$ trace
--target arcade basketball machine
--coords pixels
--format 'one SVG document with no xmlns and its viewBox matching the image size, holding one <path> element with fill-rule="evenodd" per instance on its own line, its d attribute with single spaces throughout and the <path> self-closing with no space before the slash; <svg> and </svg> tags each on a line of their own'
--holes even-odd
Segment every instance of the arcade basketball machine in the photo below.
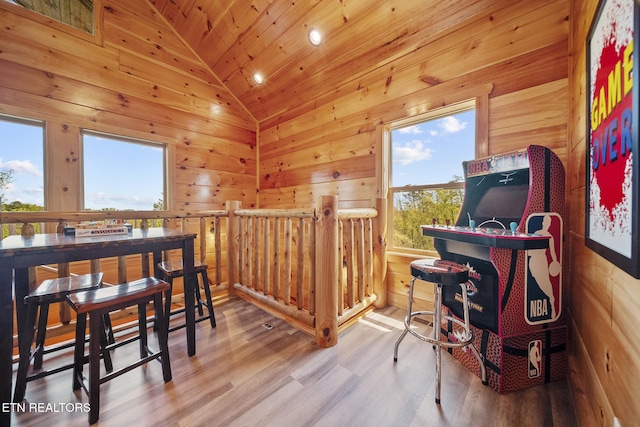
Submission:
<svg viewBox="0 0 640 427">
<path fill-rule="evenodd" d="M 563 223 L 565 204 L 565 174 L 563 165 L 556 155 L 546 147 L 531 145 L 526 149 L 463 163 L 465 179 L 465 195 L 459 216 L 453 226 L 438 224 L 435 218 L 432 224 L 421 227 L 424 235 L 434 237 L 435 247 L 441 258 L 470 267 L 468 290 L 472 329 L 475 335 L 474 344 L 481 354 L 486 367 L 489 385 L 501 394 L 566 378 L 566 325 L 562 281 Z M 443 310 L 459 318 L 463 315 L 460 291 L 451 287 L 443 292 Z M 465 348 L 450 349 L 452 355 L 478 376 L 481 372 L 477 359 Z M 450 325 L 444 324 L 442 328 L 445 339 L 456 341 Z"/>
</svg>

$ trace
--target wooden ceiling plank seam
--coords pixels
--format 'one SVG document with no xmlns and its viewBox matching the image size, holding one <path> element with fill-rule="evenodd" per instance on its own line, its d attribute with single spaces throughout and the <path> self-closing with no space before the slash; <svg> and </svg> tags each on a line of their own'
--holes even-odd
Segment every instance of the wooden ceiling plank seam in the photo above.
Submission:
<svg viewBox="0 0 640 427">
<path fill-rule="evenodd" d="M 269 46 L 276 42 L 279 38 L 284 37 L 288 28 L 298 25 L 308 31 L 310 26 L 303 22 L 304 18 L 319 4 L 320 0 L 313 2 L 309 1 L 285 3 L 287 7 L 283 7 L 267 15 L 268 10 L 259 17 L 251 31 L 245 31 L 237 42 L 235 49 L 228 49 L 224 55 L 220 56 L 219 60 L 211 65 L 222 80 L 227 79 L 239 69 L 247 67 L 250 62 Z M 323 28 L 322 21 L 318 20 L 317 25 Z M 236 65 L 236 71 L 227 65 Z M 284 4 L 277 1 L 276 5 Z"/>
<path fill-rule="evenodd" d="M 198 10 L 204 14 L 205 19 L 205 30 L 197 38 L 193 38 L 192 48 L 197 52 L 201 52 L 201 48 L 211 49 L 217 53 L 217 49 L 226 49 L 221 43 L 221 40 L 213 39 L 211 33 L 220 35 L 218 32 L 224 33 L 228 28 L 229 24 L 227 20 L 227 15 L 235 0 L 231 0 L 225 3 L 217 1 L 209 2 L 207 7 L 198 6 Z"/>
<path fill-rule="evenodd" d="M 258 123 L 256 119 L 253 115 L 240 100 L 236 97 L 234 93 L 230 91 L 227 87 L 210 68 L 207 68 L 211 74 L 220 85 L 225 88 L 228 93 L 242 108 L 247 113 L 249 117 L 253 120 L 256 132 L 258 127 Z M 188 44 L 184 40 L 181 35 L 171 27 L 176 37 L 180 38 L 183 42 L 186 49 L 190 50 L 192 54 L 200 60 L 202 64 L 206 64 L 202 59 L 198 53 Z M 158 12 L 167 25 L 169 25 L 165 17 Z"/>
<path fill-rule="evenodd" d="M 108 46 L 120 49 L 120 70 L 127 73 L 134 73 L 140 77 L 145 76 L 149 77 L 157 74 L 157 67 L 162 66 L 164 72 L 177 75 L 172 79 L 168 79 L 167 85 L 171 85 L 172 88 L 186 90 L 188 86 L 199 84 L 205 86 L 210 86 L 215 90 L 223 91 L 226 90 L 211 74 L 210 70 L 205 66 L 199 63 L 193 63 L 194 67 L 189 67 L 184 63 L 180 63 L 181 66 L 176 66 L 172 64 L 167 64 L 157 59 L 143 56 L 137 51 L 121 47 L 120 45 L 114 45 L 113 42 L 107 42 Z M 137 67 L 134 66 L 135 62 L 147 68 Z"/>
<path fill-rule="evenodd" d="M 184 43 L 181 38 L 176 37 L 175 33 L 171 27 L 167 25 L 165 20 L 154 17 L 140 16 L 136 11 L 126 11 L 129 13 L 122 13 L 117 9 L 112 7 L 109 12 L 105 16 L 105 24 L 109 24 L 112 31 L 118 29 L 120 33 L 125 33 L 130 37 L 134 37 L 154 46 L 160 47 L 165 50 L 169 51 L 173 54 L 195 63 L 200 61 L 195 57 L 189 51 L 184 49 Z M 105 31 L 105 37 L 116 38 L 121 35 L 112 35 L 109 31 Z M 135 16 L 135 25 L 132 25 L 131 16 Z"/>
<path fill-rule="evenodd" d="M 206 77 L 211 77 L 209 69 L 197 61 L 193 61 L 183 56 L 176 55 L 171 51 L 154 44 L 151 44 L 140 38 L 132 37 L 128 33 L 120 31 L 120 28 L 111 26 L 107 21 L 104 26 L 107 29 L 104 41 L 104 45 L 137 56 L 144 56 L 149 64 L 160 65 L 164 68 L 169 68 L 187 77 L 193 78 L 211 84 L 213 81 L 206 81 Z M 115 35 L 119 36 L 117 38 L 113 37 Z"/>
<path fill-rule="evenodd" d="M 175 23 L 173 27 L 177 34 L 180 34 L 183 40 L 189 45 L 193 47 L 204 33 L 208 31 L 207 25 L 208 21 L 206 14 L 200 7 L 196 7 L 187 15 L 163 15 L 167 20 L 172 19 Z"/>
<path fill-rule="evenodd" d="M 203 60 L 211 67 L 211 60 L 220 57 L 227 51 L 229 47 L 236 45 L 241 34 L 251 28 L 255 22 L 266 10 L 272 0 L 254 0 L 250 2 L 232 2 L 223 15 L 213 27 L 211 31 L 202 41 L 201 46 L 206 46 L 213 56 L 205 56 L 203 51 Z M 201 52 L 200 48 L 195 47 L 195 50 Z"/>
<path fill-rule="evenodd" d="M 197 0 L 185 0 L 179 3 L 174 1 L 166 0 L 148 0 L 152 6 L 164 16 L 165 16 L 170 24 L 177 29 L 186 22 L 186 16 L 190 15 L 191 11 L 195 6 Z"/>
<path fill-rule="evenodd" d="M 166 27 L 167 35 L 163 40 L 152 40 L 155 35 L 155 30 L 145 31 L 136 31 L 136 35 L 126 30 L 127 22 L 117 18 L 120 14 L 112 8 L 111 17 L 116 17 L 116 21 L 120 22 L 120 27 L 115 29 L 126 33 L 148 46 L 148 52 L 150 57 L 158 59 L 162 63 L 180 72 L 186 76 L 199 78 L 201 82 L 215 86 L 216 93 L 222 91 L 228 94 L 228 90 L 221 85 L 206 65 L 189 49 L 185 49 L 185 43 L 167 22 L 163 15 L 150 9 L 154 6 L 146 5 L 146 7 L 137 7 L 129 12 L 135 16 L 139 16 L 143 22 L 147 19 L 151 19 L 156 23 L 148 28 Z M 210 101 L 216 102 L 226 110 L 234 111 L 233 116 L 240 118 L 245 122 L 247 122 L 237 113 L 242 110 L 245 116 L 247 112 L 232 96 L 228 96 L 234 102 L 223 102 L 218 95 Z M 207 110 L 198 107 L 199 101 L 191 99 L 189 111 L 201 113 Z M 167 48 L 159 43 L 171 39 L 175 39 L 174 47 Z M 188 92 L 195 98 L 196 87 L 192 84 Z M 177 48 L 178 44 L 191 55 L 186 55 Z M 216 118 L 229 122 L 223 113 Z M 139 32 L 148 36 L 148 40 L 143 39 Z M 117 45 L 127 50 L 126 42 L 123 46 Z M 134 54 L 142 49 L 133 49 Z M 239 109 L 232 106 L 238 105 Z M 208 110 L 212 110 L 210 104 Z M 158 19 L 162 22 L 157 23 Z"/>
</svg>

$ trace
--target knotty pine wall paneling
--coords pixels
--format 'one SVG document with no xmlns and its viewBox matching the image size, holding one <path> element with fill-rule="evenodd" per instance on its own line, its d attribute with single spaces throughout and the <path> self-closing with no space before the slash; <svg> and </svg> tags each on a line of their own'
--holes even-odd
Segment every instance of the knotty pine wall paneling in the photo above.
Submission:
<svg viewBox="0 0 640 427">
<path fill-rule="evenodd" d="M 51 175 L 47 192 L 48 209 L 54 210 L 82 205 L 78 162 L 66 160 L 80 153 L 80 129 L 88 129 L 160 142 L 169 145 L 170 157 L 176 160 L 169 165 L 169 193 L 170 208 L 180 210 L 223 209 L 227 200 L 241 200 L 244 206 L 254 206 L 256 202 L 256 121 L 236 100 L 157 12 L 146 1 L 96 0 L 95 6 L 99 16 L 100 37 L 89 37 L 13 5 L 0 1 L 0 113 L 44 120 L 47 124 L 47 169 Z"/>
<path fill-rule="evenodd" d="M 640 392 L 640 344 L 637 326 L 640 321 L 640 281 L 627 274 L 585 246 L 585 216 L 586 186 L 585 182 L 587 117 L 585 113 L 587 103 L 586 38 L 597 9 L 598 0 L 584 0 L 571 3 L 570 55 L 569 74 L 570 118 L 567 173 L 569 192 L 569 208 L 570 224 L 568 238 L 571 286 L 569 296 L 569 306 L 571 324 L 570 355 L 570 382 L 580 424 L 585 426 L 594 424 L 613 427 L 613 420 L 616 416 L 622 426 L 637 425 L 640 418 L 640 408 L 637 403 Z"/>
</svg>

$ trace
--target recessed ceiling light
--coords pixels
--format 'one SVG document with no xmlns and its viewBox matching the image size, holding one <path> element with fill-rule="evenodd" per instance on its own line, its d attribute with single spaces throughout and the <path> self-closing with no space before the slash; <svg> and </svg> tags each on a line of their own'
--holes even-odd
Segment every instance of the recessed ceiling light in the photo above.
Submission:
<svg viewBox="0 0 640 427">
<path fill-rule="evenodd" d="M 264 80 L 263 76 L 259 73 L 257 73 L 257 72 L 253 74 L 253 78 L 256 83 L 258 84 L 262 84 L 264 81 Z"/>
<path fill-rule="evenodd" d="M 318 30 L 314 28 L 309 31 L 308 36 L 309 40 L 312 45 L 317 46 L 321 44 L 322 40 L 322 35 L 319 30 Z"/>
</svg>

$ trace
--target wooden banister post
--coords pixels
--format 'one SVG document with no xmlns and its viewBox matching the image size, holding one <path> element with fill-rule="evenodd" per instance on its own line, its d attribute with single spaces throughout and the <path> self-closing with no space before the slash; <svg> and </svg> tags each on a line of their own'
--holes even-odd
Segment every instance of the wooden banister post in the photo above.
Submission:
<svg viewBox="0 0 640 427">
<path fill-rule="evenodd" d="M 338 196 L 322 196 L 317 206 L 316 243 L 316 313 L 315 323 L 317 344 L 321 347 L 327 348 L 336 345 L 338 340 L 338 268 L 339 264 L 338 253 Z"/>
<path fill-rule="evenodd" d="M 235 210 L 241 209 L 241 201 L 226 201 L 226 208 L 228 212 L 227 225 L 227 251 L 228 255 L 227 266 L 227 270 L 228 292 L 230 296 L 233 296 L 235 292 L 234 284 L 240 282 L 239 275 L 239 261 L 240 217 L 235 215 Z"/>
<path fill-rule="evenodd" d="M 374 304 L 378 308 L 384 308 L 387 304 L 386 276 L 387 268 L 387 199 L 383 198 L 375 198 L 375 207 L 378 213 L 373 222 L 373 273 L 374 291 L 377 297 Z"/>
</svg>

